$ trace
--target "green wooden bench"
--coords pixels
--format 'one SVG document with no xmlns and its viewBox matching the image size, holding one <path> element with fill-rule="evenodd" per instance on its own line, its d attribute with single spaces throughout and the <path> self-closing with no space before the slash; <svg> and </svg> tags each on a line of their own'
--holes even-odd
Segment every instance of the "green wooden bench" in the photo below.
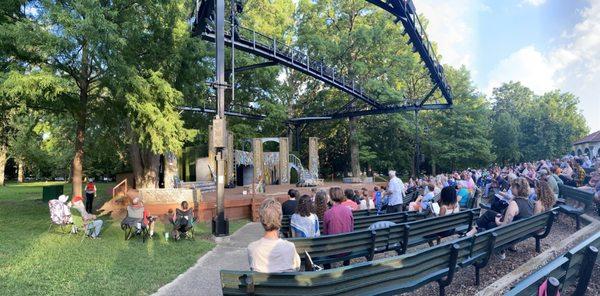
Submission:
<svg viewBox="0 0 600 296">
<path fill-rule="evenodd" d="M 400 212 L 388 214 L 377 215 L 373 214 L 371 215 L 366 215 L 354 216 L 354 229 L 355 231 L 367 229 L 370 225 L 376 222 L 381 221 L 390 221 L 396 223 L 402 223 L 423 219 L 426 215 L 425 213 L 421 213 L 414 211 L 409 212 Z M 280 228 L 280 232 L 283 237 L 291 237 L 291 231 L 290 220 L 288 219 L 286 224 L 282 223 L 282 227 Z M 323 221 L 319 221 L 321 233 L 323 230 Z"/>
<path fill-rule="evenodd" d="M 559 185 L 559 200 L 560 206 L 559 204 L 560 211 L 574 218 L 576 222 L 576 229 L 580 229 L 580 216 L 591 206 L 594 199 L 594 194 L 590 192 L 573 187 L 564 185 Z M 582 208 L 566 204 L 566 201 L 570 199 L 584 205 Z"/>
<path fill-rule="evenodd" d="M 560 291 L 571 285 L 576 284 L 576 289 L 573 295 L 584 295 L 590 280 L 597 257 L 600 246 L 600 233 L 597 233 L 570 250 L 565 254 L 555 259 L 518 283 L 505 295 L 508 296 L 531 296 L 538 295 L 538 288 L 546 279 L 555 278 L 559 284 L 558 289 Z"/>
<path fill-rule="evenodd" d="M 554 216 L 554 212 L 547 212 L 478 234 L 472 237 L 466 237 L 412 253 L 326 270 L 307 272 L 291 272 L 272 274 L 267 274 L 248 271 L 221 271 L 222 290 L 224 295 L 287 295 L 291 296 L 362 295 L 392 295 L 412 291 L 431 282 L 437 282 L 440 288 L 440 295 L 445 295 L 445 288 L 452 282 L 456 269 L 474 265 L 484 267 L 495 249 L 504 247 L 509 243 L 526 239 L 531 237 L 547 235 Z M 551 223 L 542 225 L 541 221 Z"/>
<path fill-rule="evenodd" d="M 321 236 L 316 238 L 292 238 L 287 240 L 294 243 L 302 261 L 306 261 L 306 251 L 312 258 L 314 263 L 323 264 L 364 257 L 368 260 L 373 260 L 374 254 L 389 251 L 395 251 L 399 254 L 406 253 L 407 248 L 429 242 L 441 236 L 447 236 L 459 232 L 464 232 L 468 230 L 479 215 L 479 209 L 473 209 L 441 217 L 437 217 L 402 223 L 387 228 L 370 231 L 366 229 L 342 234 Z"/>
<path fill-rule="evenodd" d="M 451 283 L 456 269 L 456 263 L 459 258 L 459 253 L 467 255 L 468 244 L 445 244 L 410 254 L 355 264 L 350 266 L 313 272 L 294 272 L 274 274 L 266 274 L 247 271 L 221 271 L 222 290 L 224 295 L 286 295 L 293 296 L 358 295 L 392 295 L 411 291 L 436 280 L 440 286 L 440 294 L 444 296 L 444 288 Z"/>
</svg>

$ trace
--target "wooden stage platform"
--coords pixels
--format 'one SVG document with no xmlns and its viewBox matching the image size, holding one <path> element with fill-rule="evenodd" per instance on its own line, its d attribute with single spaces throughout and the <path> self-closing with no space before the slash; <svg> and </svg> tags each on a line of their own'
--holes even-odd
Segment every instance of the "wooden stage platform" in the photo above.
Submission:
<svg viewBox="0 0 600 296">
<path fill-rule="evenodd" d="M 364 187 L 371 191 L 376 185 L 380 186 L 386 184 L 382 182 L 376 183 L 351 183 L 353 184 L 338 182 L 325 182 L 322 186 L 312 187 L 297 187 L 294 185 L 272 185 L 266 186 L 266 193 L 257 194 L 243 194 L 244 190 L 250 191 L 244 187 L 240 187 L 225 189 L 225 214 L 227 218 L 231 220 L 240 219 L 251 219 L 256 222 L 258 215 L 258 209 L 263 199 L 270 197 L 274 198 L 281 202 L 287 201 L 288 197 L 287 193 L 289 189 L 295 189 L 299 191 L 301 195 L 306 194 L 313 195 L 313 190 L 316 191 L 323 189 L 328 191 L 330 187 L 339 187 L 343 189 L 349 188 L 358 190 Z M 216 192 L 210 192 L 204 194 L 198 205 L 198 216 L 201 221 L 210 221 L 216 212 Z"/>
</svg>

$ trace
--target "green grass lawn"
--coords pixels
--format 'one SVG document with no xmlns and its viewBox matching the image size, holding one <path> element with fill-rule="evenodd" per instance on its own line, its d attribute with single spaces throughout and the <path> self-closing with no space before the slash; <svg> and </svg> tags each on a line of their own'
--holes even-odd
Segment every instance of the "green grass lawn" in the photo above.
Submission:
<svg viewBox="0 0 600 296">
<path fill-rule="evenodd" d="M 144 244 L 139 238 L 125 241 L 118 222 L 102 216 L 105 224 L 99 240 L 82 239 L 82 235 L 59 234 L 55 231 L 47 232 L 50 221 L 47 203 L 41 201 L 42 186 L 61 183 L 57 182 L 41 183 L 11 184 L 0 188 L 0 295 L 145 295 L 153 292 L 193 265 L 199 257 L 214 247 L 214 243 L 206 239 L 210 234 L 210 226 L 206 224 L 196 225 L 196 239 L 192 241 L 167 242 L 160 234 Z M 115 183 L 98 183 L 98 197 L 94 207 L 100 207 L 103 202 L 109 199 L 109 190 Z M 241 220 L 231 222 L 231 234 L 249 221 Z M 162 234 L 166 226 L 157 223 L 157 233 Z M 70 184 L 65 184 L 65 193 L 70 193 Z"/>
</svg>

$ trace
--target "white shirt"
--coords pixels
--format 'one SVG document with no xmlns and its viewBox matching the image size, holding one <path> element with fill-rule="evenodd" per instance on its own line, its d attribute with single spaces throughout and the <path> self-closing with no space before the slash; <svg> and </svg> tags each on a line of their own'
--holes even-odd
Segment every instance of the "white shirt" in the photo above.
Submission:
<svg viewBox="0 0 600 296">
<path fill-rule="evenodd" d="M 376 208 L 375 207 L 374 203 L 372 199 L 368 199 L 368 207 L 367 206 L 367 200 L 365 199 L 364 199 L 360 201 L 359 208 L 361 210 L 372 209 Z"/>
<path fill-rule="evenodd" d="M 288 241 L 281 239 L 266 239 L 265 237 L 253 242 L 248 245 L 248 256 L 250 268 L 251 270 L 263 273 L 272 273 L 296 271 L 300 268 L 300 258 L 296 251 L 295 245 Z"/>
<path fill-rule="evenodd" d="M 402 204 L 404 191 L 405 191 L 403 182 L 397 177 L 395 176 L 389 180 L 388 186 L 388 190 L 391 194 L 389 196 L 388 205 L 392 206 L 400 204 Z"/>
</svg>

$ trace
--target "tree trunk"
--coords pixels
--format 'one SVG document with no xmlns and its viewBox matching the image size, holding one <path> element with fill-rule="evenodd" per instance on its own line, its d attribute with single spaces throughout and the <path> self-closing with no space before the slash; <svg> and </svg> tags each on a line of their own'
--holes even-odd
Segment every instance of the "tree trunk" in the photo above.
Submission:
<svg viewBox="0 0 600 296">
<path fill-rule="evenodd" d="M 352 116 L 349 120 L 349 133 L 350 151 L 351 165 L 352 177 L 359 177 L 361 172 L 360 168 L 359 155 L 359 144 L 357 130 L 357 124 L 358 119 Z"/>
<path fill-rule="evenodd" d="M 87 116 L 87 109 L 90 71 L 89 70 L 89 49 L 85 38 L 82 43 L 81 64 L 79 79 L 79 105 L 74 115 L 76 123 L 75 150 L 75 154 L 72 163 L 71 178 L 72 176 L 72 196 L 82 196 L 82 188 L 84 151 L 85 135 Z"/>
<path fill-rule="evenodd" d="M 24 161 L 20 159 L 18 161 L 17 159 L 18 167 L 18 174 L 17 179 L 18 183 L 23 183 L 24 181 L 25 168 Z"/>
<path fill-rule="evenodd" d="M 4 186 L 5 184 L 5 167 L 7 160 L 7 150 L 8 150 L 6 145 L 2 144 L 0 147 L 0 186 Z"/>
<path fill-rule="evenodd" d="M 72 196 L 82 196 L 82 192 L 83 166 L 84 150 L 85 132 L 85 117 L 80 117 L 77 123 L 76 135 L 75 140 L 75 154 L 72 163 L 71 178 L 72 176 Z"/>
<path fill-rule="evenodd" d="M 129 145 L 131 162 L 135 179 L 135 185 L 137 189 L 144 188 L 158 188 L 159 175 L 158 173 L 160 156 L 140 147 L 136 140 L 132 140 L 132 143 Z"/>
</svg>

